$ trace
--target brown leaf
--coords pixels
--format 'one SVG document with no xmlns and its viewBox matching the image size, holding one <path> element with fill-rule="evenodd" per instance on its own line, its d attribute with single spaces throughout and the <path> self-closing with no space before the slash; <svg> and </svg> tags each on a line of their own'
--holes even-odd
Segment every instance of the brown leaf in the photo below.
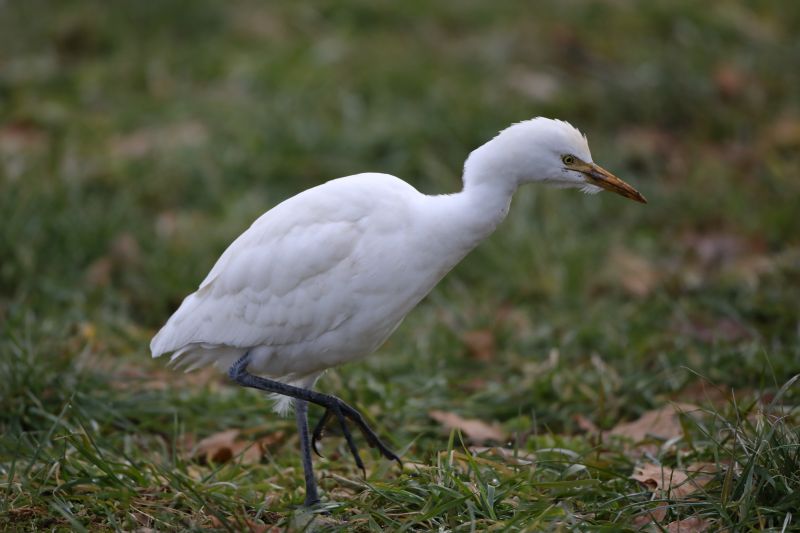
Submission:
<svg viewBox="0 0 800 533">
<path fill-rule="evenodd" d="M 728 263 L 742 256 L 763 251 L 763 243 L 749 240 L 740 235 L 722 231 L 687 235 L 682 239 L 684 243 L 694 254 L 703 266 L 717 268 L 721 265 Z"/>
<path fill-rule="evenodd" d="M 487 379 L 480 377 L 475 377 L 466 382 L 459 385 L 459 387 L 466 391 L 471 392 L 476 392 L 485 389 L 487 385 Z"/>
<path fill-rule="evenodd" d="M 496 351 L 495 346 L 495 338 L 493 332 L 486 329 L 468 331 L 462 335 L 462 340 L 468 349 L 471 356 L 478 360 L 487 362 L 493 360 Z"/>
<path fill-rule="evenodd" d="M 224 523 L 216 516 L 211 516 L 212 527 L 229 529 L 231 525 L 237 526 L 237 528 L 243 525 L 248 529 L 244 530 L 250 533 L 269 533 L 282 531 L 281 529 L 273 525 L 260 524 L 248 518 L 244 518 L 243 522 L 237 521 L 232 520 Z"/>
<path fill-rule="evenodd" d="M 283 431 L 277 431 L 261 439 L 255 440 L 241 438 L 241 431 L 237 429 L 230 429 L 212 435 L 200 441 L 194 451 L 194 456 L 208 463 L 212 462 L 217 463 L 227 462 L 240 456 L 243 464 L 253 464 L 259 462 L 266 448 L 282 440 L 284 435 Z"/>
<path fill-rule="evenodd" d="M 503 442 L 505 439 L 505 435 L 498 423 L 489 424 L 483 421 L 476 419 L 466 419 L 454 413 L 438 410 L 431 410 L 428 415 L 448 429 L 458 429 L 472 442 L 479 443 L 490 441 Z"/>
<path fill-rule="evenodd" d="M 26 152 L 38 150 L 44 146 L 47 140 L 46 133 L 33 124 L 23 121 L 13 122 L 0 126 L 0 154 L 7 155 L 15 155 Z"/>
<path fill-rule="evenodd" d="M 652 492 L 656 492 L 657 496 L 677 499 L 681 499 L 699 490 L 711 480 L 716 470 L 716 466 L 709 463 L 696 463 L 690 466 L 684 471 L 650 463 L 646 463 L 636 467 L 630 478 L 640 482 Z"/>
<path fill-rule="evenodd" d="M 689 383 L 678 392 L 673 395 L 674 398 L 679 398 L 685 401 L 695 402 L 699 403 L 706 402 L 717 405 L 727 404 L 733 397 L 733 389 L 723 385 L 718 386 L 702 379 L 698 379 Z"/>
<path fill-rule="evenodd" d="M 202 458 L 207 462 L 211 462 L 220 463 L 229 461 L 234 455 L 235 440 L 239 433 L 239 429 L 231 429 L 210 436 L 200 441 L 197 446 L 195 451 L 195 455 Z"/>
<path fill-rule="evenodd" d="M 187 388 L 206 387 L 213 391 L 217 390 L 224 381 L 219 370 L 212 366 L 201 368 L 189 373 L 177 372 L 167 368 L 152 366 L 144 367 L 132 364 L 123 364 L 114 370 L 113 387 L 123 390 L 165 390 L 183 387 Z"/>
<path fill-rule="evenodd" d="M 650 463 L 646 463 L 635 468 L 630 478 L 640 482 L 651 492 L 663 491 L 664 487 L 668 487 L 677 482 L 678 483 L 685 481 L 686 477 L 684 474 L 676 473 L 670 468 Z"/>
<path fill-rule="evenodd" d="M 650 437 L 666 440 L 681 436 L 683 433 L 678 414 L 682 412 L 689 412 L 699 410 L 696 406 L 689 404 L 673 403 L 658 409 L 647 411 L 636 421 L 620 423 L 607 433 L 611 435 L 627 437 L 636 442 L 640 442 Z"/>
<path fill-rule="evenodd" d="M 762 239 L 750 238 L 732 232 L 719 231 L 704 233 L 694 233 L 683 236 L 680 243 L 688 252 L 682 261 L 680 275 L 685 285 L 693 287 L 701 286 L 710 280 L 725 278 L 755 286 L 762 276 L 772 271 L 774 267 L 774 258 L 768 255 L 766 244 Z"/>
<path fill-rule="evenodd" d="M 699 517 L 691 517 L 685 519 L 674 521 L 666 525 L 666 530 L 670 533 L 701 533 L 708 530 L 711 526 L 709 522 Z"/>
<path fill-rule="evenodd" d="M 767 136 L 772 144 L 784 148 L 800 147 L 800 117 L 787 115 L 778 119 L 773 125 Z"/>
<path fill-rule="evenodd" d="M 642 527 L 653 522 L 658 523 L 662 522 L 666 516 L 668 508 L 668 504 L 661 503 L 655 507 L 637 515 L 633 520 L 633 524 L 638 527 Z"/>
<path fill-rule="evenodd" d="M 107 287 L 111 282 L 114 274 L 139 262 L 141 254 L 139 244 L 135 237 L 130 233 L 122 232 L 113 239 L 106 254 L 94 260 L 88 267 L 85 276 L 86 282 L 91 288 Z"/>
<path fill-rule="evenodd" d="M 719 95 L 724 98 L 732 99 L 741 95 L 746 88 L 748 82 L 746 75 L 740 68 L 733 64 L 726 63 L 717 66 L 713 72 L 712 76 L 714 84 Z"/>
<path fill-rule="evenodd" d="M 649 260 L 628 250 L 621 248 L 615 248 L 609 258 L 609 267 L 610 273 L 615 282 L 633 296 L 644 297 L 651 293 L 660 281 L 661 275 Z"/>
<path fill-rule="evenodd" d="M 103 256 L 92 262 L 87 269 L 85 276 L 86 282 L 90 287 L 95 288 L 106 287 L 110 284 L 113 267 L 113 263 L 111 258 L 107 256 Z"/>
<path fill-rule="evenodd" d="M 134 235 L 128 232 L 122 232 L 113 239 L 110 249 L 110 254 L 116 265 L 121 265 L 134 264 L 138 262 L 140 258 L 140 249 L 139 244 Z"/>
<path fill-rule="evenodd" d="M 573 418 L 579 428 L 583 431 L 590 434 L 598 434 L 602 431 L 589 419 L 581 414 L 576 414 Z"/>
<path fill-rule="evenodd" d="M 718 341 L 731 342 L 748 339 L 752 337 L 750 330 L 742 323 L 730 317 L 711 318 L 699 317 L 691 320 L 684 321 L 677 329 L 680 334 L 690 336 L 702 342 L 711 343 Z"/>
</svg>

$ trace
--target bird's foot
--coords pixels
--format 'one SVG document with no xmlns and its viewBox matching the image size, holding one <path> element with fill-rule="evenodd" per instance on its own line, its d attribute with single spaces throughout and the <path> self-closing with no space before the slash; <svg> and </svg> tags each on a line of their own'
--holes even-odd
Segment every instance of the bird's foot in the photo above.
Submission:
<svg viewBox="0 0 800 533">
<path fill-rule="evenodd" d="M 343 401 L 332 396 L 331 404 L 326 406 L 326 410 L 314 429 L 311 440 L 314 451 L 319 455 L 317 444 L 324 434 L 325 428 L 333 416 L 337 419 L 357 466 L 365 473 L 365 469 L 359 453 L 347 423 L 347 419 L 355 424 L 361 432 L 370 447 L 378 449 L 383 457 L 395 461 L 402 467 L 402 463 L 400 459 L 378 436 L 369 426 L 358 411 Z"/>
<path fill-rule="evenodd" d="M 326 427 L 332 415 L 332 411 L 327 407 L 324 413 L 317 423 L 312 433 L 311 441 L 312 447 L 315 453 L 320 457 L 322 457 L 322 455 L 317 447 L 317 442 L 321 440 L 324 435 Z"/>
</svg>

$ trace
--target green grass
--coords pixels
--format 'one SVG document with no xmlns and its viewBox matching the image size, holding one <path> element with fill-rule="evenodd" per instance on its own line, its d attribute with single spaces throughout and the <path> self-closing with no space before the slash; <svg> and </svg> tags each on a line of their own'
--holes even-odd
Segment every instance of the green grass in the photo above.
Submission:
<svg viewBox="0 0 800 533">
<path fill-rule="evenodd" d="M 800 530 L 800 388 L 792 379 L 800 370 L 800 221 L 797 216 L 800 166 L 800 4 L 793 2 L 541 2 L 402 2 L 107 2 L 30 0 L 0 3 L 0 525 L 8 530 L 265 529 L 265 525 L 324 530 L 660 530 L 639 518 L 666 503 L 662 527 L 672 520 L 699 516 L 715 530 Z M 363 480 L 336 434 L 323 441 L 327 458 L 315 461 L 328 515 L 311 517 L 296 509 L 304 497 L 293 422 L 275 417 L 256 392 L 232 388 L 223 376 L 173 374 L 148 357 L 148 340 L 231 240 L 262 212 L 290 195 L 335 177 L 367 170 L 390 172 L 431 193 L 456 191 L 465 155 L 509 123 L 537 115 L 565 118 L 587 132 L 596 160 L 641 190 L 651 202 L 645 207 L 618 198 L 530 188 L 519 192 L 507 221 L 418 307 L 376 356 L 329 372 L 318 386 L 356 405 L 411 465 L 402 471 L 365 449 L 368 477 Z M 672 401 L 700 404 L 703 416 L 684 418 L 684 437 L 641 451 L 618 439 L 584 432 L 582 419 L 606 430 Z M 658 497 L 628 476 L 644 461 L 679 468 L 697 461 L 720 465 L 710 482 L 687 498 Z M 255 439 L 283 431 L 257 463 L 207 464 L 190 457 L 194 442 L 233 427 Z M 434 408 L 497 423 L 511 436 L 507 452 L 471 453 L 468 438 L 442 428 L 427 415 Z M 474 330 L 493 340 L 481 359 L 465 340 Z"/>
</svg>

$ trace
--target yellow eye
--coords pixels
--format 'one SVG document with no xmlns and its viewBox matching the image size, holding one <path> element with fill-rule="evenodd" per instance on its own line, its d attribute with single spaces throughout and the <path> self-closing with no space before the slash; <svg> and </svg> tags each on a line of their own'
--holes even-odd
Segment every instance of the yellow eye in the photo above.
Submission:
<svg viewBox="0 0 800 533">
<path fill-rule="evenodd" d="M 563 155 L 562 157 L 562 161 L 565 165 L 569 166 L 575 164 L 576 162 L 576 157 L 572 155 Z"/>
</svg>

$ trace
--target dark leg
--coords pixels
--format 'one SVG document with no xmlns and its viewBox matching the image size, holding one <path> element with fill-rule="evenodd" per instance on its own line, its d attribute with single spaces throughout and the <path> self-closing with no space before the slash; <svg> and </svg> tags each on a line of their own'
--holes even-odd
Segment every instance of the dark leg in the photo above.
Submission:
<svg viewBox="0 0 800 533">
<path fill-rule="evenodd" d="M 248 373 L 246 369 L 249 363 L 249 352 L 235 362 L 228 371 L 230 378 L 242 386 L 254 388 L 267 392 L 279 394 L 319 405 L 326 408 L 330 415 L 326 412 L 324 418 L 326 422 L 331 416 L 335 416 L 341 427 L 357 465 L 363 470 L 363 464 L 360 458 L 346 422 L 347 419 L 354 423 L 359 429 L 370 446 L 378 449 L 385 458 L 390 459 L 402 464 L 399 458 L 387 447 L 367 424 L 359 412 L 337 397 L 267 379 Z M 314 432 L 314 447 L 317 437 L 317 433 L 322 431 L 319 423 Z"/>
<path fill-rule="evenodd" d="M 310 450 L 309 436 L 307 418 L 308 403 L 304 400 L 294 399 L 296 421 L 300 442 L 300 448 L 305 479 L 306 493 L 304 505 L 310 507 L 320 502 L 319 501 L 316 482 L 314 476 Z"/>
</svg>

